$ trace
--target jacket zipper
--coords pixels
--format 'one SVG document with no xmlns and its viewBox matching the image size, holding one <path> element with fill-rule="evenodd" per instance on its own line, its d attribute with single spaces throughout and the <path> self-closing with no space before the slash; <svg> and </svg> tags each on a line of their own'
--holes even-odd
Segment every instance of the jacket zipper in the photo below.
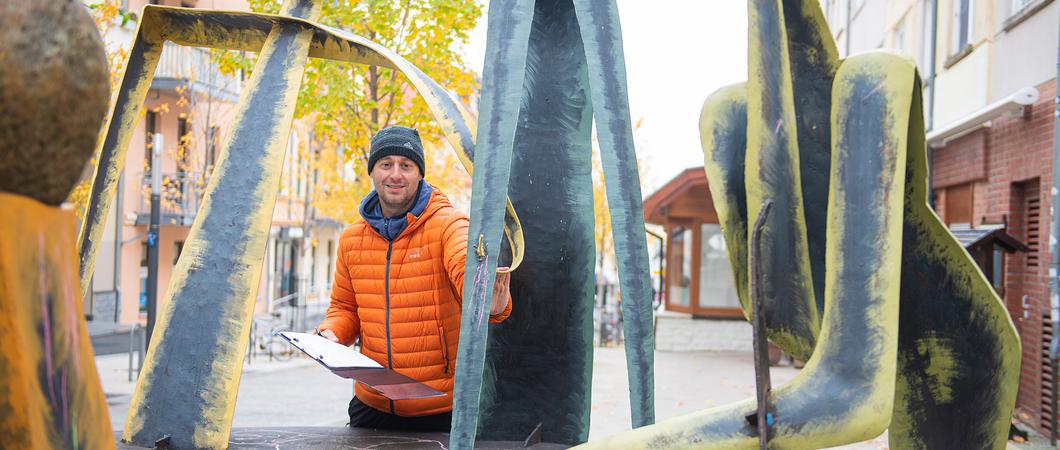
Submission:
<svg viewBox="0 0 1060 450">
<path fill-rule="evenodd" d="M 447 376 L 450 372 L 450 366 L 449 355 L 448 351 L 447 338 L 445 332 L 444 326 L 441 325 L 441 320 L 439 317 L 439 330 L 441 334 L 442 346 L 444 362 L 445 372 Z"/>
<path fill-rule="evenodd" d="M 386 314 L 386 336 L 388 360 L 388 368 L 393 369 L 391 344 L 390 321 L 390 307 L 389 284 L 389 273 L 391 264 L 391 260 L 393 241 L 388 239 L 388 248 L 386 257 L 385 276 L 385 292 Z M 394 400 L 389 400 L 390 414 L 395 414 Z M 388 233 L 389 220 L 384 220 L 384 227 Z"/>
</svg>

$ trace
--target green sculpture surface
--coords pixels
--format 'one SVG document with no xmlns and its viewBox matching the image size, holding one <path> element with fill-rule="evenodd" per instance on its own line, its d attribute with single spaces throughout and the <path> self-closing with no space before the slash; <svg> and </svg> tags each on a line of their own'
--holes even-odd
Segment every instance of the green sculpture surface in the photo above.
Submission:
<svg viewBox="0 0 1060 450">
<path fill-rule="evenodd" d="M 1018 382 L 1020 343 L 1004 306 L 976 265 L 928 206 L 927 165 L 919 76 L 912 60 L 889 52 L 874 52 L 839 60 L 817 0 L 749 0 L 749 82 L 721 89 L 705 101 L 700 124 L 708 179 L 725 238 L 741 304 L 750 317 L 748 241 L 752 219 L 767 200 L 774 203 L 762 233 L 761 267 L 768 337 L 784 350 L 809 359 L 804 370 L 790 382 L 774 389 L 768 401 L 776 419 L 766 427 L 769 448 L 822 448 L 869 439 L 888 429 L 892 448 L 1004 448 Z M 759 431 L 748 415 L 755 412 L 754 398 L 743 402 L 676 418 L 592 444 L 601 448 L 758 448 Z"/>
</svg>

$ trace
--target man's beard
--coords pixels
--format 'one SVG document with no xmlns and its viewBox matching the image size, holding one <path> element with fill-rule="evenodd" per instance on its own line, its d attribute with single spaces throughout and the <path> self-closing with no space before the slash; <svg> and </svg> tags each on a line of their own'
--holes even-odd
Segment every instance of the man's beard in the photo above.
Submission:
<svg viewBox="0 0 1060 450">
<path fill-rule="evenodd" d="M 395 211 L 399 211 L 399 214 L 403 214 L 409 211 L 412 206 L 412 202 L 416 195 L 411 194 L 403 198 L 403 201 L 389 201 L 382 193 L 379 197 L 380 203 L 387 209 Z"/>
</svg>

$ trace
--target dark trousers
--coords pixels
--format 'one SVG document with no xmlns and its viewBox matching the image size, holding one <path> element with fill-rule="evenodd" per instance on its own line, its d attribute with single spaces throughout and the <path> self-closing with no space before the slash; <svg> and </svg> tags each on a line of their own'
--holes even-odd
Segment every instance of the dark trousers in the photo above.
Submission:
<svg viewBox="0 0 1060 450">
<path fill-rule="evenodd" d="M 351 427 L 415 431 L 450 432 L 452 413 L 450 412 L 435 415 L 412 417 L 404 417 L 380 411 L 363 403 L 355 397 L 351 400 L 348 411 Z"/>
</svg>

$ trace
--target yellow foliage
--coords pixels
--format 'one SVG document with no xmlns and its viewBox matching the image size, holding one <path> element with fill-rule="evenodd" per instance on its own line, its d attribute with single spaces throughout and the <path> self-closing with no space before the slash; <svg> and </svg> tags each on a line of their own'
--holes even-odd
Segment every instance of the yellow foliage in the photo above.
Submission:
<svg viewBox="0 0 1060 450">
<path fill-rule="evenodd" d="M 115 26 L 130 26 L 129 21 L 135 19 L 135 15 L 126 11 L 121 8 L 121 0 L 103 0 L 87 6 L 105 42 L 109 31 Z M 95 154 L 90 160 L 80 180 L 72 190 L 67 199 L 67 203 L 72 205 L 78 224 L 84 219 L 90 194 L 93 171 L 99 155 Z M 123 47 L 117 47 L 112 49 L 108 48 L 106 54 L 110 70 L 110 86 L 112 102 L 116 95 L 124 70 L 124 65 L 128 50 Z M 103 137 L 102 126 L 99 139 Z"/>
<path fill-rule="evenodd" d="M 311 199 L 319 217 L 328 217 L 347 224 L 356 218 L 359 202 L 371 189 L 366 166 L 371 136 L 386 126 L 400 125 L 416 128 L 422 137 L 426 151 L 426 179 L 444 192 L 458 205 L 470 203 L 470 180 L 443 136 L 426 105 L 406 78 L 395 70 L 328 60 L 310 60 L 307 64 L 296 111 L 295 118 L 312 127 L 312 133 L 322 145 L 315 169 L 319 170 L 319 180 Z M 374 0 L 354 4 L 325 2 L 319 22 L 361 35 L 393 50 L 407 59 L 442 86 L 461 98 L 469 98 L 477 88 L 476 75 L 470 70 L 459 51 L 482 14 L 481 6 L 472 0 Z M 248 58 L 230 53 L 221 58 L 222 70 L 250 69 L 253 65 Z M 252 11 L 277 13 L 282 0 L 249 0 Z"/>
</svg>

